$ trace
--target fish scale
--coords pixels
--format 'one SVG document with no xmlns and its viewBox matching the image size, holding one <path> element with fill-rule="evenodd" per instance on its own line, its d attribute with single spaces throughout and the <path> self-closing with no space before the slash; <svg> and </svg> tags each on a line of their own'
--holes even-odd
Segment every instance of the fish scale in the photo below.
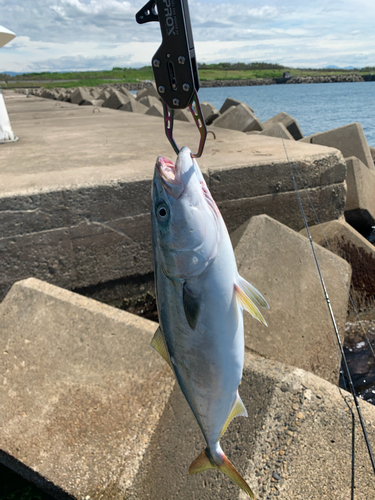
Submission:
<svg viewBox="0 0 375 500">
<path fill-rule="evenodd" d="M 234 253 L 224 221 L 209 191 L 196 161 L 188 148 L 182 148 L 175 163 L 159 156 L 156 163 L 152 191 L 152 232 L 157 302 L 160 325 L 151 344 L 171 366 L 181 389 L 200 427 L 207 444 L 206 449 L 194 460 L 189 469 L 190 475 L 214 468 L 221 470 L 254 499 L 253 494 L 249 486 L 226 457 L 220 446 L 220 439 L 232 419 L 238 415 L 248 416 L 237 390 L 242 377 L 244 357 L 243 309 L 247 310 L 259 321 L 266 323 L 257 306 L 268 308 L 267 302 L 257 290 L 238 275 Z"/>
</svg>

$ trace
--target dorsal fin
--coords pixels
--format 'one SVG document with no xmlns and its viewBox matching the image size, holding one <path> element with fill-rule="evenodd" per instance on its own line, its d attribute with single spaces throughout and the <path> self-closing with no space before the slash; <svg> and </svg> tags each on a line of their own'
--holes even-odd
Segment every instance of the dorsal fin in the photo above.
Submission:
<svg viewBox="0 0 375 500">
<path fill-rule="evenodd" d="M 269 305 L 262 295 L 258 291 L 258 290 L 245 280 L 242 278 L 240 276 L 238 280 L 239 284 L 235 283 L 234 286 L 236 297 L 240 305 L 245 309 L 255 318 L 266 326 L 268 326 L 265 320 L 259 310 L 257 305 L 269 309 Z"/>
<path fill-rule="evenodd" d="M 164 335 L 160 327 L 161 326 L 159 326 L 155 333 L 150 345 L 156 351 L 162 356 L 172 369 L 173 371 L 173 368 Z"/>
<path fill-rule="evenodd" d="M 220 435 L 220 439 L 225 432 L 229 424 L 232 419 L 238 416 L 248 416 L 247 411 L 238 393 L 237 391 L 237 395 L 236 400 L 230 413 L 222 429 Z"/>
</svg>

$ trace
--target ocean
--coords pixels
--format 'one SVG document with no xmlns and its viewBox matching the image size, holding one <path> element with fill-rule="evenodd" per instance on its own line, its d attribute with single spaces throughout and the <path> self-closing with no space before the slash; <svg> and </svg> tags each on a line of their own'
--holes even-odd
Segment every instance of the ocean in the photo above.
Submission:
<svg viewBox="0 0 375 500">
<path fill-rule="evenodd" d="M 295 118 L 305 136 L 339 127 L 354 122 L 359 122 L 363 128 L 369 145 L 375 148 L 375 82 L 347 82 L 343 83 L 297 84 L 280 84 L 261 86 L 200 88 L 198 96 L 201 102 L 206 101 L 212 103 L 218 110 L 228 96 L 244 102 L 254 109 L 255 114 L 262 122 L 283 111 Z"/>
</svg>

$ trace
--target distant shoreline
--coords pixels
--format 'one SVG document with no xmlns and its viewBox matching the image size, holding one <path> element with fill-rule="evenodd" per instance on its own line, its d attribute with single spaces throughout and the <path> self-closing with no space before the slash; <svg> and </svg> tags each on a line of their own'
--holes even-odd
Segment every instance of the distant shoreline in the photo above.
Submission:
<svg viewBox="0 0 375 500">
<path fill-rule="evenodd" d="M 247 86 L 260 86 L 280 84 L 301 84 L 324 83 L 358 82 L 375 81 L 375 74 L 363 75 L 353 74 L 318 76 L 292 76 L 288 78 L 281 78 L 233 79 L 207 80 L 200 80 L 200 88 L 230 87 Z M 153 81 L 123 82 L 114 80 L 111 82 L 103 83 L 95 86 L 102 88 L 110 86 L 121 86 L 125 87 L 129 90 L 136 91 L 146 88 L 153 84 Z M 40 86 L 28 86 L 31 82 L 25 81 L 21 81 L 9 86 L 9 89 L 24 88 L 40 88 Z M 50 88 L 59 88 L 60 81 L 50 81 L 47 83 L 55 83 L 55 86 Z M 76 87 L 88 85 L 80 85 L 80 81 L 76 80 Z M 43 83 L 41 81 L 37 83 Z"/>
<path fill-rule="evenodd" d="M 201 81 L 201 87 L 212 87 L 235 86 L 255 86 L 262 85 L 285 84 L 296 84 L 319 83 L 357 82 L 363 82 L 367 80 L 367 75 L 364 77 L 357 74 L 348 74 L 350 75 L 316 76 L 308 76 L 304 77 L 292 76 L 288 78 L 282 78 L 268 79 L 264 78 L 254 79 L 232 80 L 221 80 Z M 375 74 L 372 79 L 375 81 Z M 371 78 L 368 78 L 369 81 Z"/>
<path fill-rule="evenodd" d="M 200 81 L 200 87 L 203 88 L 228 87 L 241 86 L 259 86 L 281 84 L 295 84 L 328 83 L 356 82 L 375 81 L 375 75 L 371 75 L 361 76 L 357 74 L 347 74 L 349 75 L 315 76 L 302 77 L 294 76 L 287 78 L 280 78 L 270 79 L 266 78 L 252 79 L 241 79 L 219 80 L 204 80 Z M 124 85 L 130 90 L 139 90 L 147 87 L 151 85 L 151 82 L 139 82 L 135 83 L 128 83 Z M 102 85 L 104 88 L 105 84 Z"/>
</svg>

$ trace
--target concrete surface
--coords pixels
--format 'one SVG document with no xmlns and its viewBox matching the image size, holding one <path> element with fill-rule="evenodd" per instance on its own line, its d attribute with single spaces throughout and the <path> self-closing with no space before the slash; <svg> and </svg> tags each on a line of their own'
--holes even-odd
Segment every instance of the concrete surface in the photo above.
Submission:
<svg viewBox="0 0 375 500">
<path fill-rule="evenodd" d="M 120 111 L 124 111 L 138 113 L 144 114 L 148 110 L 147 106 L 144 105 L 133 98 L 129 98 L 128 103 L 124 104 L 118 108 Z"/>
<path fill-rule="evenodd" d="M 150 192 L 155 160 L 160 155 L 176 158 L 165 136 L 163 123 L 160 118 L 104 108 L 99 109 L 8 92 L 5 98 L 13 126 L 20 138 L 17 143 L 1 145 L 0 186 L 0 221 L 2 229 L 0 240 L 0 298 L 18 280 L 33 276 L 69 289 L 94 285 L 126 277 L 149 273 L 153 271 L 150 228 Z M 209 133 L 203 157 L 198 161 L 214 198 L 222 212 L 230 231 L 234 230 L 255 214 L 266 213 L 298 230 L 303 226 L 290 176 L 290 168 L 280 139 L 247 135 L 239 132 L 215 128 L 216 140 Z M 340 153 L 333 149 L 288 141 L 288 156 L 297 166 L 322 221 L 332 220 L 342 215 L 345 203 L 345 184 L 346 166 Z M 175 121 L 175 137 L 178 144 L 187 144 L 193 151 L 198 145 L 199 136 L 196 125 Z M 308 221 L 313 220 L 308 212 Z"/>
<path fill-rule="evenodd" d="M 151 105 L 149 109 L 147 110 L 145 114 L 151 116 L 162 118 L 164 116 L 163 107 L 163 106 L 160 101 L 156 103 Z M 140 102 L 142 100 L 141 98 Z"/>
<path fill-rule="evenodd" d="M 149 109 L 152 105 L 156 104 L 156 105 L 160 104 L 160 99 L 157 98 L 149 95 L 146 96 L 140 99 L 139 100 L 140 103 L 148 107 Z"/>
<path fill-rule="evenodd" d="M 248 314 L 244 315 L 245 335 L 245 345 L 250 352 L 307 370 L 333 383 L 338 383 L 339 367 L 327 306 L 308 240 L 296 232 L 265 215 L 252 217 L 247 225 L 232 235 L 239 274 L 251 283 L 263 294 L 270 306 L 270 310 L 262 313 L 268 324 L 268 328 L 253 318 Z M 347 291 L 342 281 L 350 287 L 351 269 L 347 262 L 317 245 L 316 251 L 338 326 L 343 332 L 347 315 L 348 297 Z"/>
<path fill-rule="evenodd" d="M 375 247 L 365 238 L 346 222 L 341 220 L 324 223 L 320 226 L 312 226 L 309 228 L 311 236 L 314 242 L 326 248 L 330 248 L 332 252 L 344 259 L 351 265 L 352 271 L 352 284 L 350 289 L 355 305 L 358 310 L 374 307 L 375 303 Z M 301 232 L 306 237 L 306 231 L 304 228 Z"/>
<path fill-rule="evenodd" d="M 359 230 L 367 230 L 375 224 L 375 169 L 370 169 L 354 156 L 346 158 L 347 172 L 347 197 L 345 207 L 345 219 L 352 225 Z"/>
<path fill-rule="evenodd" d="M 247 353 L 245 357 L 244 375 L 240 387 L 240 394 L 249 414 L 248 418 L 239 417 L 232 421 L 221 441 L 222 448 L 232 462 L 249 483 L 258 499 L 299 500 L 347 500 L 351 493 L 351 442 L 352 418 L 343 398 L 348 394 L 323 380 L 300 369 L 294 369 L 273 361 L 262 359 Z M 211 500 L 215 499 L 244 500 L 249 498 L 218 471 L 209 471 L 193 476 L 188 476 L 187 471 L 191 461 L 204 449 L 203 438 L 177 386 L 172 393 L 158 424 L 129 493 L 129 500 Z M 356 418 L 355 439 L 356 467 L 356 496 L 362 500 L 373 500 L 375 492 L 373 474 L 358 422 Z M 375 408 L 367 403 L 361 402 L 371 442 L 375 445 Z M 275 472 L 280 479 L 274 479 Z"/>
<path fill-rule="evenodd" d="M 276 124 L 276 123 L 280 123 L 284 125 L 295 140 L 299 140 L 303 138 L 303 134 L 296 120 L 285 112 L 281 112 L 263 123 L 263 127 L 266 129 Z"/>
<path fill-rule="evenodd" d="M 204 446 L 203 437 L 179 389 L 174 383 L 169 366 L 149 346 L 156 324 L 36 280 L 30 279 L 16 284 L 0 306 L 2 328 L 0 332 L 3 379 L 0 388 L 2 406 L 0 432 L 1 448 L 0 461 L 46 490 L 57 499 L 98 500 L 210 500 L 214 498 L 243 500 L 247 497 L 225 476 L 213 470 L 194 476 L 188 475 L 188 467 Z M 259 499 L 302 500 L 347 500 L 351 491 L 351 472 L 352 418 L 344 398 L 350 406 L 350 396 L 324 380 L 304 371 L 246 353 L 240 393 L 250 417 L 232 420 L 221 442 L 223 450 L 249 483 Z M 373 475 L 357 419 L 354 433 L 356 495 L 362 500 L 373 500 L 375 494 Z M 375 408 L 368 403 L 360 402 L 370 441 L 375 446 Z"/>
<path fill-rule="evenodd" d="M 211 103 L 207 102 L 202 102 L 201 105 L 202 112 L 206 123 L 206 125 L 211 125 L 215 119 L 219 116 L 219 112 Z"/>
<path fill-rule="evenodd" d="M 149 345 L 158 324 L 34 279 L 28 279 L 14 285 L 0 307 L 1 329 L 0 333 L 2 377 L 0 388 L 0 436 L 1 448 L 0 461 L 57 498 L 66 498 L 69 494 L 74 498 L 120 498 L 132 482 L 174 384 L 171 371 L 162 358 L 154 353 Z"/>
<path fill-rule="evenodd" d="M 241 104 L 243 104 L 254 113 L 254 110 L 249 106 L 241 101 L 238 100 L 230 97 L 228 97 L 224 102 L 220 109 L 219 114 L 223 114 L 226 111 L 232 106 L 237 106 Z"/>
<path fill-rule="evenodd" d="M 160 97 L 156 89 L 155 83 L 145 89 L 142 89 L 137 92 L 136 98 L 138 101 L 144 97 L 148 96 L 152 96 L 160 100 Z"/>
<path fill-rule="evenodd" d="M 285 140 L 294 140 L 294 138 L 288 130 L 283 123 L 281 123 L 277 122 L 273 123 L 272 122 L 267 124 L 268 125 L 263 124 L 264 130 L 260 132 L 261 135 L 265 135 L 280 138 L 282 137 Z"/>
<path fill-rule="evenodd" d="M 134 99 L 135 98 L 130 98 L 121 92 L 119 91 L 113 90 L 107 100 L 103 103 L 102 107 L 104 108 L 108 108 L 116 110 L 129 103 L 130 99 Z"/>
<path fill-rule="evenodd" d="M 301 140 L 304 142 L 308 142 L 312 144 L 318 144 L 336 148 L 340 150 L 345 158 L 355 156 L 365 164 L 369 168 L 373 170 L 375 169 L 374 162 L 371 155 L 363 129 L 361 124 L 356 122 L 324 132 L 316 133 Z"/>
<path fill-rule="evenodd" d="M 223 128 L 245 132 L 263 130 L 263 126 L 259 120 L 251 110 L 250 107 L 243 103 L 241 103 L 230 107 L 223 113 L 213 122 L 213 126 Z"/>
<path fill-rule="evenodd" d="M 87 89 L 81 87 L 77 87 L 71 95 L 70 97 L 70 101 L 74 104 L 75 104 L 79 105 L 85 101 L 87 101 L 91 100 L 93 96 L 90 93 Z M 48 97 L 46 96 L 42 94 L 42 97 Z"/>
<path fill-rule="evenodd" d="M 174 113 L 174 119 L 186 122 L 194 123 L 194 119 L 189 109 L 176 109 Z"/>
</svg>

